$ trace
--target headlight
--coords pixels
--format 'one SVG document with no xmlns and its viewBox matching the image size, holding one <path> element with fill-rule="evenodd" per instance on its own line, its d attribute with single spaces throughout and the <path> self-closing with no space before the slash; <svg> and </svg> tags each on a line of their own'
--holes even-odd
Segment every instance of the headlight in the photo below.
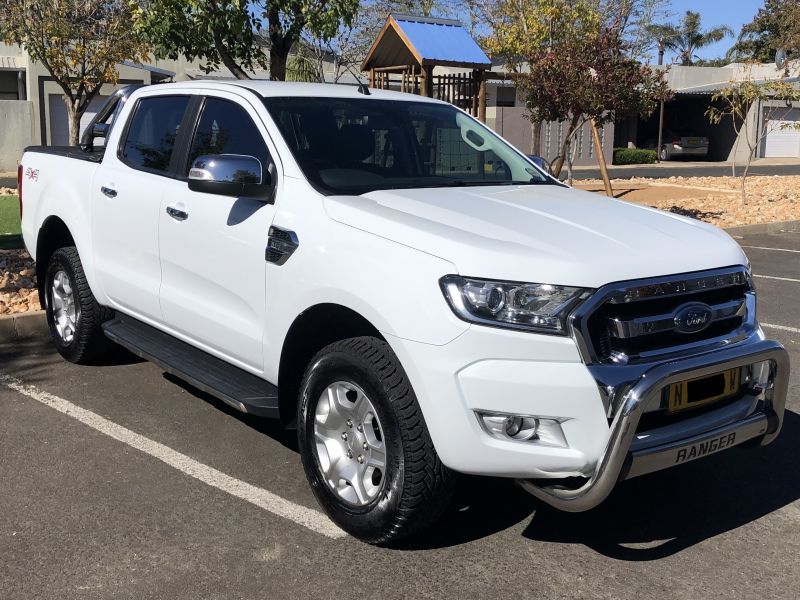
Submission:
<svg viewBox="0 0 800 600">
<path fill-rule="evenodd" d="M 440 283 L 446 298 L 456 315 L 466 321 L 492 326 L 559 334 L 566 334 L 566 317 L 579 301 L 587 296 L 587 290 L 581 288 L 546 284 L 507 282 L 461 277 L 454 275 L 449 275 L 441 278 Z"/>
</svg>

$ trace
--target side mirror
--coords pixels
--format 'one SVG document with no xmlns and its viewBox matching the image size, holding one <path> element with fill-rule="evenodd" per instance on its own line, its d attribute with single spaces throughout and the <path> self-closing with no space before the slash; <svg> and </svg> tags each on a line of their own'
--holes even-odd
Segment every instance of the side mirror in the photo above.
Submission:
<svg viewBox="0 0 800 600">
<path fill-rule="evenodd" d="M 272 178 L 269 170 L 263 168 L 261 162 L 254 157 L 245 155 L 223 154 L 219 155 L 204 155 L 197 158 L 190 169 L 188 177 L 188 188 L 193 191 L 236 197 L 244 197 L 267 200 L 271 197 L 273 187 Z"/>
<path fill-rule="evenodd" d="M 92 129 L 92 138 L 106 138 L 109 132 L 110 128 L 109 124 L 105 123 L 94 123 Z"/>
<path fill-rule="evenodd" d="M 528 155 L 528 159 L 545 172 L 549 174 L 551 173 L 550 168 L 550 163 L 544 158 L 540 156 L 534 155 Z"/>
</svg>

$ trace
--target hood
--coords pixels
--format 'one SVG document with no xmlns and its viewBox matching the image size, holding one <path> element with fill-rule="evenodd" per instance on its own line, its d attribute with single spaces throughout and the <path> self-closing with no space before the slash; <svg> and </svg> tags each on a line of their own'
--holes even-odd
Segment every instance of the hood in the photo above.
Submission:
<svg viewBox="0 0 800 600">
<path fill-rule="evenodd" d="M 700 221 L 591 193 L 553 185 L 533 186 L 417 189 L 376 191 L 360 196 L 331 196 L 324 199 L 327 214 L 334 220 L 434 255 L 453 263 L 461 275 L 496 279 L 569 285 L 595 288 L 610 282 L 703 270 L 747 263 L 742 250 L 724 231 Z"/>
</svg>

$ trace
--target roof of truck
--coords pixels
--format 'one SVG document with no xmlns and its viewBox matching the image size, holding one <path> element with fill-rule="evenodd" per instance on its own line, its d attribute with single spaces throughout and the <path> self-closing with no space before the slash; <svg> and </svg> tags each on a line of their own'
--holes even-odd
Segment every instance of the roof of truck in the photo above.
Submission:
<svg viewBox="0 0 800 600">
<path fill-rule="evenodd" d="M 168 86 L 172 89 L 177 88 L 197 89 L 199 85 L 211 89 L 227 89 L 231 87 L 248 88 L 263 97 L 317 97 L 350 98 L 369 98 L 395 100 L 434 102 L 441 103 L 441 101 L 412 94 L 369 88 L 370 94 L 366 95 L 359 92 L 357 86 L 339 84 L 290 82 L 259 80 L 231 80 L 227 81 L 213 80 L 196 80 L 183 82 L 158 84 Z"/>
</svg>

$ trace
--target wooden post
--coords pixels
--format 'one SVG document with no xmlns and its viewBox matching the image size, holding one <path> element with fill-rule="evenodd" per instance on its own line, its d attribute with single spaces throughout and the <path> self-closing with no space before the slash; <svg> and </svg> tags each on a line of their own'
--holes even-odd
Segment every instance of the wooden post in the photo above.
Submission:
<svg viewBox="0 0 800 600">
<path fill-rule="evenodd" d="M 422 90 L 422 96 L 427 97 L 433 97 L 433 66 L 429 65 L 424 65 L 422 68 L 422 77 L 423 81 Z"/>
<path fill-rule="evenodd" d="M 370 68 L 369 75 L 369 85 L 371 88 L 375 88 L 375 72 L 374 68 Z"/>
<path fill-rule="evenodd" d="M 593 118 L 590 122 L 593 139 L 600 169 L 604 184 L 606 195 L 609 197 L 614 197 L 606 162 L 597 126 Z"/>
<path fill-rule="evenodd" d="M 478 71 L 479 75 L 478 110 L 478 117 L 481 122 L 485 124 L 486 122 L 486 104 L 487 100 L 486 95 L 486 80 L 484 71 Z"/>
</svg>

